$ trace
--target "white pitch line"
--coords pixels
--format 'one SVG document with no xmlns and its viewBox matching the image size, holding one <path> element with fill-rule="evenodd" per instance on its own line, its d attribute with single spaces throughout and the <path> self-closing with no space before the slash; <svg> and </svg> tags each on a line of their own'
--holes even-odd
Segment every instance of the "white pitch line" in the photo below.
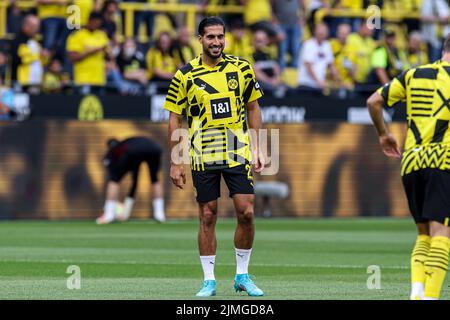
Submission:
<svg viewBox="0 0 450 320">
<path fill-rule="evenodd" d="M 165 262 L 156 262 L 134 261 L 131 260 L 127 261 L 119 261 L 97 260 L 69 260 L 65 259 L 57 260 L 45 260 L 41 259 L 37 260 L 31 259 L 0 259 L 0 262 L 22 262 L 27 263 L 31 262 L 38 263 L 50 263 L 89 264 L 125 264 L 136 265 L 140 264 L 145 265 L 183 265 L 196 266 L 201 264 L 193 263 L 187 263 Z M 344 265 L 338 264 L 334 265 L 330 264 L 277 264 L 255 263 L 251 263 L 251 266 L 266 267 L 277 267 L 300 268 L 331 268 L 354 269 L 366 269 L 369 265 L 366 266 L 362 265 Z M 409 269 L 409 266 L 382 266 L 381 264 L 380 269 Z M 235 266 L 235 263 L 217 263 L 217 265 L 222 266 Z"/>
</svg>

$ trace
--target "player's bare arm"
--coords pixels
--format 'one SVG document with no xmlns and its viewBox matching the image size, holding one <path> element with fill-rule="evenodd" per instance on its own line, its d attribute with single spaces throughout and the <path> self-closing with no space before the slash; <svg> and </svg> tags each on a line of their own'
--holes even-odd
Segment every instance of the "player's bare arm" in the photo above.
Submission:
<svg viewBox="0 0 450 320">
<path fill-rule="evenodd" d="M 168 133 L 169 149 L 171 152 L 170 159 L 171 163 L 170 170 L 170 176 L 174 185 L 179 188 L 182 189 L 186 181 L 186 177 L 183 165 L 181 161 L 178 148 L 179 148 L 180 139 L 173 141 L 172 136 L 175 131 L 176 130 L 181 128 L 182 120 L 182 115 L 170 111 L 169 122 L 169 131 Z"/>
<path fill-rule="evenodd" d="M 385 123 L 383 116 L 383 110 L 384 100 L 382 96 L 376 91 L 367 101 L 369 112 L 379 137 L 379 142 L 385 155 L 389 157 L 398 159 L 401 158 L 401 153 L 398 146 L 397 142 L 395 138 L 389 131 Z"/>
<path fill-rule="evenodd" d="M 260 173 L 264 168 L 265 163 L 264 158 L 259 147 L 259 131 L 262 125 L 262 119 L 261 112 L 259 104 L 257 100 L 250 102 L 246 105 L 248 112 L 248 118 L 249 128 L 253 130 L 255 134 L 253 146 L 253 154 L 255 161 L 255 172 Z"/>
</svg>

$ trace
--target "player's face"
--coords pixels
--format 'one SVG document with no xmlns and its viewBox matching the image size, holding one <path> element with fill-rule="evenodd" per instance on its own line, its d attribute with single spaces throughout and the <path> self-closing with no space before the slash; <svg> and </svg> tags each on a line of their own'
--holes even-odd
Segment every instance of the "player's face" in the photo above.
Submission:
<svg viewBox="0 0 450 320">
<path fill-rule="evenodd" d="M 220 58 L 225 45 L 225 39 L 224 30 L 223 26 L 219 25 L 215 25 L 213 26 L 209 26 L 204 29 L 204 35 L 199 37 L 201 43 L 203 48 L 203 52 L 211 58 L 216 59 Z"/>
</svg>

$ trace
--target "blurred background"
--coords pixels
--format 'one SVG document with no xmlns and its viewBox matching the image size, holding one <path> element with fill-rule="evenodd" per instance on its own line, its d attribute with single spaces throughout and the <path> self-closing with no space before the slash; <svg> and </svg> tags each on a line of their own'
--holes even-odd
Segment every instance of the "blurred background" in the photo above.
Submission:
<svg viewBox="0 0 450 320">
<path fill-rule="evenodd" d="M 176 70 L 198 55 L 201 49 L 196 38 L 196 28 L 201 18 L 207 15 L 220 15 L 227 24 L 225 53 L 243 57 L 252 63 L 265 95 L 261 102 L 265 127 L 279 132 L 279 171 L 275 174 L 256 177 L 257 184 L 281 183 L 289 193 L 264 191 L 257 196 L 256 211 L 257 215 L 284 217 L 408 216 L 408 210 L 401 183 L 398 162 L 385 159 L 381 152 L 365 106 L 366 99 L 373 91 L 407 69 L 439 59 L 443 40 L 449 32 L 450 10 L 447 0 L 333 0 L 206 0 L 202 1 L 110 0 L 0 0 L 0 140 L 0 219 L 56 219 L 93 218 L 99 215 L 103 205 L 106 174 L 102 164 L 107 139 L 113 136 L 120 139 L 138 135 L 147 135 L 167 147 L 167 113 L 162 108 L 168 84 Z M 197 217 L 197 211 L 190 179 L 186 191 L 173 188 L 168 175 L 168 155 L 166 151 L 161 178 L 164 182 L 167 218 Z M 151 217 L 151 187 L 147 173 L 140 176 L 134 219 Z M 393 121 L 392 130 L 402 142 L 406 134 L 404 105 L 386 111 L 386 120 Z M 235 216 L 223 187 L 220 215 Z"/>
</svg>

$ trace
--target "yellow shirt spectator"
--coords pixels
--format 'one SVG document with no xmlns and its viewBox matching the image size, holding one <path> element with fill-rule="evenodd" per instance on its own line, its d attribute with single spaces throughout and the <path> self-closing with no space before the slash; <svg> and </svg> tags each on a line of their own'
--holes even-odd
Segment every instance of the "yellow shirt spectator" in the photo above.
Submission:
<svg viewBox="0 0 450 320">
<path fill-rule="evenodd" d="M 356 58 L 353 52 L 351 47 L 347 45 L 343 45 L 338 39 L 331 39 L 330 42 L 335 60 L 335 65 L 338 72 L 342 80 L 346 84 L 354 84 L 352 75 L 352 71 L 355 67 L 356 63 Z"/>
<path fill-rule="evenodd" d="M 343 8 L 355 10 L 359 10 L 362 9 L 363 5 L 363 0 L 341 0 L 339 3 L 338 7 Z"/>
<path fill-rule="evenodd" d="M 411 12 L 416 13 L 420 12 L 421 7 L 422 5 L 422 1 L 424 0 L 400 0 L 403 4 L 403 9 L 407 12 Z"/>
<path fill-rule="evenodd" d="M 421 5 L 423 0 L 385 0 L 383 5 L 383 9 L 397 11 L 405 13 L 416 13 L 420 12 Z"/>
<path fill-rule="evenodd" d="M 68 1 L 66 0 L 55 0 L 52 2 L 57 2 L 61 4 L 56 4 L 54 3 L 50 4 L 38 3 L 38 15 L 40 19 L 55 18 L 65 18 L 66 16 L 66 9 Z"/>
<path fill-rule="evenodd" d="M 354 33 L 348 36 L 347 43 L 348 49 L 355 62 L 355 80 L 359 83 L 365 83 L 368 75 L 371 69 L 371 58 L 373 53 L 376 48 L 376 42 L 372 38 L 368 37 L 363 37 L 357 33 Z"/>
<path fill-rule="evenodd" d="M 172 51 L 172 55 L 174 58 L 178 67 L 181 67 L 188 63 L 189 61 L 193 60 L 196 56 L 194 49 L 192 46 L 184 45 L 186 46 L 179 46 L 173 49 Z"/>
<path fill-rule="evenodd" d="M 62 84 L 61 78 L 57 75 L 52 73 L 46 72 L 48 73 L 45 73 L 42 86 L 43 92 L 47 93 L 58 92 L 61 90 Z"/>
<path fill-rule="evenodd" d="M 416 68 L 422 65 L 430 63 L 429 62 L 428 56 L 426 52 L 422 50 L 414 53 L 408 53 L 408 57 L 409 67 L 412 68 Z"/>
<path fill-rule="evenodd" d="M 80 9 L 80 24 L 82 27 L 86 25 L 89 19 L 89 17 L 94 8 L 94 0 L 74 0 L 74 5 L 78 6 Z"/>
<path fill-rule="evenodd" d="M 243 58 L 250 61 L 252 60 L 252 56 L 254 49 L 252 43 L 252 35 L 247 32 L 239 39 L 235 38 L 230 32 L 226 36 L 226 46 L 224 52 L 229 54 Z"/>
<path fill-rule="evenodd" d="M 73 71 L 74 77 L 74 81 L 76 85 L 95 85 L 102 86 L 106 84 L 105 63 L 105 54 L 103 51 L 99 51 L 81 60 L 74 63 Z M 105 32 L 98 30 L 90 31 L 84 28 L 73 33 L 67 40 L 67 51 L 70 52 L 84 53 L 88 50 L 94 48 L 103 47 L 108 45 L 109 40 Z"/>
<path fill-rule="evenodd" d="M 247 0 L 245 5 L 244 12 L 244 21 L 247 26 L 254 24 L 260 21 L 272 21 L 272 12 L 271 5 L 269 0 Z"/>
<path fill-rule="evenodd" d="M 157 69 L 161 71 L 174 74 L 177 70 L 176 60 L 169 54 L 164 54 L 156 48 L 152 48 L 147 51 L 146 60 L 149 80 L 153 80 L 151 79 L 154 78 L 154 69 Z"/>
</svg>

